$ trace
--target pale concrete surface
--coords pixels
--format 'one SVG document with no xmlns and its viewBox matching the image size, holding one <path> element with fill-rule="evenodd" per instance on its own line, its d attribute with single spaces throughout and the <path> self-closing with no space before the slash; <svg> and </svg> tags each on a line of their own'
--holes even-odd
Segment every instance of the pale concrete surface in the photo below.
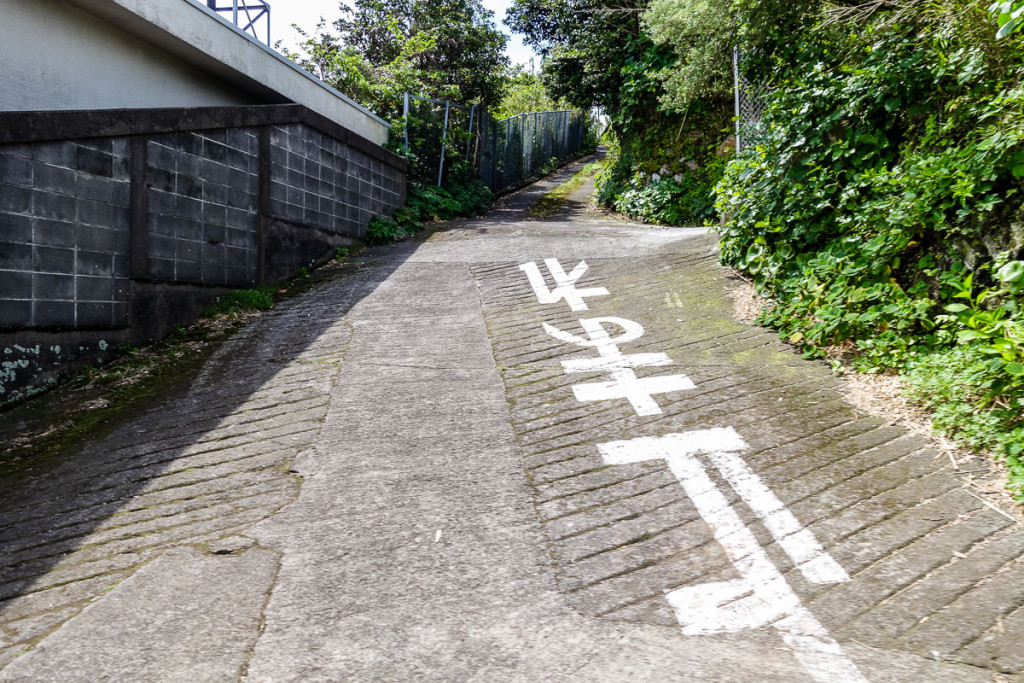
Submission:
<svg viewBox="0 0 1024 683">
<path fill-rule="evenodd" d="M 224 105 L 298 103 L 379 144 L 385 143 L 390 124 L 277 53 L 189 0 L 0 0 L 0 35 L 5 59 L 0 101 L 0 111 L 69 110 L 198 107 Z"/>
<path fill-rule="evenodd" d="M 278 553 L 256 547 L 236 555 L 215 556 L 197 548 L 172 548 L 114 588 L 106 598 L 92 604 L 61 630 L 0 672 L 0 681 L 50 681 L 169 680 L 213 682 L 238 679 L 258 632 L 260 616 L 278 569 Z"/>
<path fill-rule="evenodd" d="M 0 508 L 0 540 L 20 555 L 0 570 L 0 680 L 189 680 L 214 651 L 224 653 L 210 680 L 663 681 L 806 681 L 812 678 L 771 628 L 714 636 L 682 636 L 663 594 L 671 589 L 734 577 L 734 570 L 679 486 L 660 465 L 603 465 L 595 444 L 711 426 L 734 426 L 751 445 L 746 461 L 849 573 L 852 581 L 825 587 L 806 583 L 749 510 L 736 508 L 798 596 L 869 681 L 1002 681 L 1019 672 L 1021 529 L 971 497 L 916 436 L 852 414 L 825 365 L 802 361 L 770 334 L 733 321 L 726 273 L 715 264 L 715 239 L 704 230 L 652 228 L 607 220 L 576 204 L 544 221 L 526 220 L 522 211 L 550 182 L 507 199 L 485 219 L 457 223 L 425 240 L 369 251 L 344 276 L 282 306 L 235 338 L 205 366 L 193 389 L 83 452 L 81 460 L 24 484 Z M 544 334 L 541 321 L 567 328 L 584 315 L 626 317 L 643 323 L 646 334 L 627 351 L 666 352 L 697 387 L 657 397 L 664 413 L 639 418 L 624 400 L 578 403 L 570 386 L 589 377 L 564 374 L 560 360 L 587 355 Z M 605 286 L 610 296 L 589 299 L 589 314 L 539 303 L 517 264 L 547 258 L 591 264 L 579 286 Z M 169 623 L 205 634 L 195 650 L 156 641 Z M 133 625 L 143 614 L 155 623 L 149 628 L 116 627 L 119 656 L 97 635 L 120 618 Z M 196 599 L 231 603 L 225 610 L 183 610 Z M 152 665 L 168 656 L 175 660 L 154 677 Z M 70 658 L 94 667 L 75 671 Z"/>
</svg>

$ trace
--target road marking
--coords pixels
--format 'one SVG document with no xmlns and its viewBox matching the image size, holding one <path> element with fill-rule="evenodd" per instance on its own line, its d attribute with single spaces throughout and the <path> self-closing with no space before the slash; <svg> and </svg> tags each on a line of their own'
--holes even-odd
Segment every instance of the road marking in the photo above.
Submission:
<svg viewBox="0 0 1024 683">
<path fill-rule="evenodd" d="M 545 304 L 555 303 L 564 299 L 569 305 L 572 311 L 584 311 L 589 309 L 583 298 L 597 296 L 606 296 L 610 293 L 603 287 L 597 287 L 577 289 L 575 284 L 588 268 L 586 261 L 580 261 L 568 275 L 557 259 L 551 258 L 545 260 L 546 266 L 556 286 L 553 290 L 548 288 L 547 284 L 536 263 L 532 262 L 520 264 L 519 268 L 525 273 L 540 303 Z"/>
<path fill-rule="evenodd" d="M 606 464 L 614 465 L 664 459 L 739 573 L 740 579 L 684 587 L 665 594 L 685 635 L 728 633 L 770 626 L 777 630 L 811 677 L 823 683 L 867 683 L 861 673 L 815 616 L 804 605 L 709 475 L 697 455 L 704 455 L 758 517 L 808 581 L 821 584 L 849 581 L 849 576 L 738 454 L 748 446 L 731 426 L 612 442 L 597 445 Z M 573 385 L 573 392 L 579 402 L 627 398 L 638 415 L 651 415 L 663 413 L 652 395 L 695 388 L 693 382 L 684 374 L 637 378 L 632 368 L 670 365 L 674 362 L 664 353 L 623 354 L 617 346 L 640 338 L 645 331 L 640 324 L 620 317 L 579 319 L 587 338 L 572 334 L 545 322 L 542 327 L 550 336 L 573 345 L 596 349 L 599 357 L 561 361 L 565 373 L 608 372 L 609 381 Z M 574 285 L 588 268 L 583 260 L 567 275 L 557 259 L 544 260 L 557 286 L 550 291 L 535 262 L 521 264 L 540 303 L 555 303 L 564 299 L 573 311 L 588 310 L 583 297 L 608 295 L 605 287 L 578 289 Z M 682 300 L 676 295 L 665 300 L 669 306 L 682 307 Z M 621 333 L 612 338 L 605 324 L 620 327 Z"/>
<path fill-rule="evenodd" d="M 756 474 L 750 468 L 738 453 L 742 448 L 732 450 L 708 450 L 708 457 L 731 486 L 760 518 L 776 540 L 793 561 L 807 580 L 817 584 L 832 584 L 850 581 L 849 575 L 822 547 L 809 529 L 805 528 Z M 710 431 L 730 431 L 742 444 L 742 440 L 731 427 L 724 430 L 705 430 Z"/>
<path fill-rule="evenodd" d="M 735 490 L 765 523 L 791 556 L 805 558 L 801 566 L 820 578 L 849 580 L 842 568 L 823 550 L 808 529 L 791 530 L 789 518 L 799 526 L 794 517 L 778 514 L 786 509 L 745 463 L 738 469 L 733 457 L 747 446 L 733 428 L 718 428 L 598 444 L 598 448 L 607 464 L 615 465 L 661 459 L 665 461 L 739 572 L 741 579 L 683 587 L 665 595 L 686 635 L 729 633 L 771 625 L 778 630 L 809 674 L 817 681 L 839 683 L 862 683 L 866 680 L 811 612 L 805 607 L 708 474 L 696 455 L 705 453 Z M 768 523 L 769 518 L 786 521 Z"/>
<path fill-rule="evenodd" d="M 591 372 L 606 372 L 609 377 L 609 381 L 575 384 L 572 389 L 577 400 L 584 402 L 626 398 L 639 416 L 655 415 L 664 412 L 652 396 L 656 394 L 693 389 L 696 385 L 682 373 L 652 377 L 638 378 L 632 368 L 670 365 L 674 362 L 664 353 L 623 354 L 618 348 L 618 344 L 636 340 L 644 334 L 643 326 L 633 321 L 615 317 L 584 319 L 579 321 L 589 338 L 584 338 L 561 330 L 547 323 L 542 324 L 548 334 L 564 342 L 588 348 L 596 348 L 599 358 L 566 360 L 561 362 L 566 373 Z M 611 324 L 623 329 L 617 337 L 610 336 L 604 324 Z"/>
</svg>

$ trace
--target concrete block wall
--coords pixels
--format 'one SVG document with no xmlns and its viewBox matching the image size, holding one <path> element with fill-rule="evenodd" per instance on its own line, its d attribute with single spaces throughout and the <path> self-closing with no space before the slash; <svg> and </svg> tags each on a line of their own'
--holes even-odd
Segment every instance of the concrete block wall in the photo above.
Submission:
<svg viewBox="0 0 1024 683">
<path fill-rule="evenodd" d="M 84 140 L 0 146 L 0 328 L 111 327 L 125 324 L 127 313 L 130 178 L 125 138 Z"/>
<path fill-rule="evenodd" d="M 0 113 L 0 406 L 15 402 L 55 382 L 60 373 L 110 356 L 118 346 L 153 340 L 194 319 L 207 304 L 231 288 L 243 288 L 293 275 L 297 270 L 329 259 L 338 247 L 351 245 L 364 235 L 371 217 L 390 214 L 404 200 L 405 162 L 401 158 L 298 105 L 186 110 L 92 112 L 83 119 L 74 113 L 18 114 Z"/>
<path fill-rule="evenodd" d="M 401 201 L 402 181 L 388 173 L 385 164 L 378 159 L 352 148 L 314 129 L 298 125 L 274 127 L 271 131 L 271 204 L 274 215 L 293 222 L 308 225 L 339 234 L 362 233 L 372 216 L 383 214 L 388 206 L 395 206 Z"/>
<path fill-rule="evenodd" d="M 192 132 L 188 131 L 153 137 L 147 141 L 146 185 L 149 214 L 147 229 L 147 276 L 154 280 L 237 287 L 249 286 L 256 282 L 258 250 L 257 236 L 259 144 L 257 131 L 249 128 Z"/>
</svg>

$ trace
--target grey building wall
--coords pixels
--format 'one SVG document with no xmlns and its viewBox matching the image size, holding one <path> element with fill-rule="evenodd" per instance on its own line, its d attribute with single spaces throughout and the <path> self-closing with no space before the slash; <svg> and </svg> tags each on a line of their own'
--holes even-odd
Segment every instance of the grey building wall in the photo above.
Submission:
<svg viewBox="0 0 1024 683">
<path fill-rule="evenodd" d="M 0 0 L 0 44 L 4 60 L 0 80 L 0 111 L 52 111 L 139 108 L 200 107 L 228 105 L 293 103 L 302 105 L 379 145 L 387 141 L 389 124 L 216 15 L 201 2 L 190 0 Z"/>
<path fill-rule="evenodd" d="M 313 226 L 332 232 L 343 233 L 357 231 L 368 223 L 372 216 L 382 214 L 387 206 L 395 206 L 400 202 L 402 183 L 388 172 L 385 162 L 352 148 L 314 129 L 296 124 L 272 128 L 270 153 L 273 184 L 270 195 L 272 212 L 286 220 Z"/>
<path fill-rule="evenodd" d="M 177 325 L 190 323 L 211 300 L 229 290 L 285 277 L 330 258 L 338 247 L 351 245 L 364 236 L 371 217 L 389 214 L 404 201 L 406 163 L 399 157 L 301 106 L 264 107 L 38 114 L 0 114 L 0 405 L 16 401 L 53 383 L 61 372 L 105 358 L 123 344 L 135 344 L 164 336 Z"/>
<path fill-rule="evenodd" d="M 201 106 L 252 104 L 267 100 L 243 92 L 234 85 L 153 46 L 141 38 L 98 18 L 64 0 L 0 0 L 0 37 L 4 58 L 0 111 L 14 111 Z"/>
<path fill-rule="evenodd" d="M 147 275 L 148 279 L 245 288 L 256 281 L 259 142 L 256 129 L 237 128 L 205 131 L 190 131 L 154 136 L 147 141 L 147 189 L 148 217 L 146 248 Z"/>
<path fill-rule="evenodd" d="M 125 139 L 87 139 L 83 140 L 0 146 L 0 328 L 109 327 L 125 324 L 129 271 L 129 193 L 128 145 Z"/>
</svg>

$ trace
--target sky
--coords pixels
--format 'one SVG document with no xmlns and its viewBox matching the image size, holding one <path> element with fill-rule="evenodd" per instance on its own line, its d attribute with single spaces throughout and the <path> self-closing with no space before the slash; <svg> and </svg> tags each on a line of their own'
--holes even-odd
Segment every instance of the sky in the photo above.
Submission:
<svg viewBox="0 0 1024 683">
<path fill-rule="evenodd" d="M 283 39 L 285 46 L 294 48 L 299 41 L 298 34 L 291 28 L 291 24 L 297 24 L 308 31 L 313 31 L 321 15 L 330 22 L 339 17 L 339 0 L 269 0 L 271 7 L 271 44 Z M 513 64 L 527 64 L 531 58 L 536 58 L 534 51 L 523 44 L 521 38 L 513 34 L 502 22 L 507 7 L 511 4 L 511 0 L 482 0 L 485 7 L 493 11 L 498 28 L 510 37 L 505 51 Z"/>
</svg>

